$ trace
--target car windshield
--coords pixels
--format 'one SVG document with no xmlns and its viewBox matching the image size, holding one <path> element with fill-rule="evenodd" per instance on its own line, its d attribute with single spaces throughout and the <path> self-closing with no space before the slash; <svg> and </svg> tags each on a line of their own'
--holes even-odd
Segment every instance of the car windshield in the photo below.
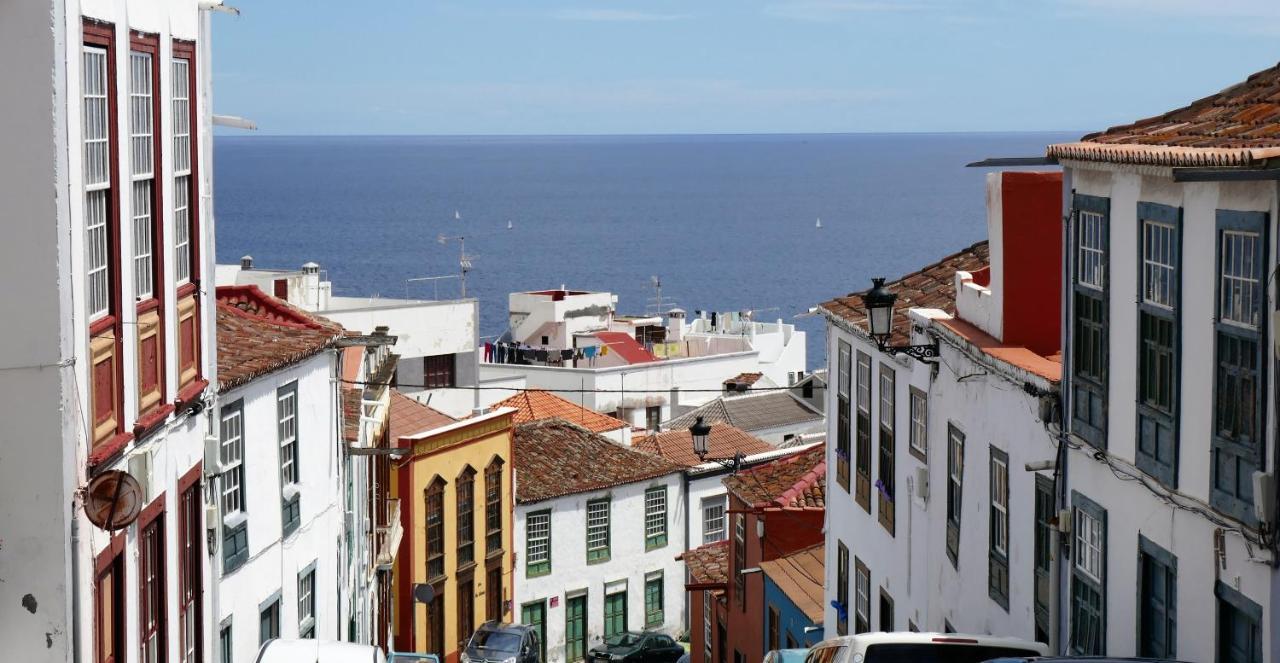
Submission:
<svg viewBox="0 0 1280 663">
<path fill-rule="evenodd" d="M 865 663 L 980 663 L 993 658 L 1039 656 L 1038 652 L 1017 648 L 959 644 L 931 643 L 912 643 L 910 644 L 880 644 L 867 646 Z"/>
<path fill-rule="evenodd" d="M 518 651 L 521 643 L 521 636 L 517 633 L 492 630 L 481 630 L 476 632 L 470 643 L 470 647 L 492 651 L 506 651 L 511 652 Z"/>
<path fill-rule="evenodd" d="M 605 643 L 610 646 L 631 646 L 636 644 L 640 641 L 640 637 L 634 634 L 624 632 L 613 635 L 606 639 Z"/>
</svg>

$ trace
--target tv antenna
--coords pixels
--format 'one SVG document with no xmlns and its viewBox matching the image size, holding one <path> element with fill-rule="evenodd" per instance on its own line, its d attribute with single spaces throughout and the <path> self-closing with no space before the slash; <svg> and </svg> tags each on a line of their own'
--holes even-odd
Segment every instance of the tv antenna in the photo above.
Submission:
<svg viewBox="0 0 1280 663">
<path fill-rule="evenodd" d="M 661 278 L 655 275 L 650 277 L 650 287 L 652 287 L 654 292 L 654 296 L 648 298 L 648 303 L 646 313 L 648 315 L 663 315 L 672 307 L 676 305 L 675 300 L 669 296 L 665 298 L 662 293 L 662 283 Z"/>
<path fill-rule="evenodd" d="M 437 236 L 437 242 L 442 245 L 446 245 L 451 241 L 457 241 L 460 246 L 459 262 L 461 286 L 461 297 L 466 299 L 466 285 L 467 273 L 472 270 L 474 256 L 465 252 L 465 236 L 448 236 L 442 233 Z"/>
</svg>

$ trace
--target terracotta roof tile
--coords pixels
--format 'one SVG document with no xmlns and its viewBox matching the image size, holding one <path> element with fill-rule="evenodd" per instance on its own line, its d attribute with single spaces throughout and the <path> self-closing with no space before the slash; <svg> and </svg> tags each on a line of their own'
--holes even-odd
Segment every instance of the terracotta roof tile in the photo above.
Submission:
<svg viewBox="0 0 1280 663">
<path fill-rule="evenodd" d="M 254 286 L 226 286 L 217 288 L 217 354 L 219 390 L 223 391 L 239 386 L 268 373 L 299 362 L 330 347 L 344 332 L 340 325 L 292 306 L 282 300 L 267 295 Z"/>
<path fill-rule="evenodd" d="M 955 315 L 955 285 L 954 276 L 957 271 L 977 272 L 987 266 L 989 261 L 988 241 L 981 241 L 922 269 L 887 283 L 886 287 L 898 295 L 894 308 L 893 332 L 890 339 L 891 344 L 909 344 L 911 325 L 908 308 L 928 308 L 939 309 L 951 315 Z M 862 298 L 867 289 L 821 303 L 818 308 L 829 318 L 839 318 L 867 332 L 866 313 Z"/>
<path fill-rule="evenodd" d="M 431 430 L 456 422 L 456 419 L 393 389 L 390 393 L 389 418 L 389 437 L 394 447 L 400 438 Z"/>
<path fill-rule="evenodd" d="M 1078 142 L 1050 145 L 1047 153 L 1055 158 L 1176 166 L 1220 167 L 1225 166 L 1253 166 L 1264 160 L 1280 156 L 1280 64 L 1249 76 L 1245 81 L 1166 113 L 1084 136 Z"/>
<path fill-rule="evenodd" d="M 744 471 L 722 480 L 727 489 L 740 499 L 755 508 L 825 509 L 825 447 L 820 445 Z"/>
<path fill-rule="evenodd" d="M 627 448 L 585 428 L 564 420 L 551 419 L 522 424 L 516 427 L 514 435 L 514 456 L 517 475 L 517 502 L 524 503 L 536 502 L 565 495 L 592 491 L 647 480 L 681 471 L 680 467 L 666 460 Z"/>
<path fill-rule="evenodd" d="M 824 544 L 792 552 L 784 556 L 759 563 L 763 572 L 813 623 L 820 623 L 824 614 L 823 587 L 822 580 L 825 576 Z"/>
<path fill-rule="evenodd" d="M 726 584 L 729 576 L 729 540 L 721 540 L 684 552 L 676 558 L 684 561 L 690 576 L 691 584 Z"/>
<path fill-rule="evenodd" d="M 600 433 L 619 429 L 629 426 L 626 422 L 581 406 L 553 393 L 539 390 L 525 390 L 495 404 L 494 407 L 514 407 L 517 411 L 513 416 L 513 421 L 517 425 L 534 421 L 558 418 L 580 425 L 594 432 Z"/>
<path fill-rule="evenodd" d="M 703 463 L 693 451 L 692 437 L 687 429 L 657 433 L 633 440 L 632 447 L 637 450 L 664 458 L 674 463 L 688 467 L 693 467 Z M 773 446 L 766 442 L 728 424 L 718 423 L 712 426 L 708 439 L 708 455 L 713 458 L 729 458 L 740 452 L 746 456 L 776 450 Z"/>
<path fill-rule="evenodd" d="M 744 385 L 749 386 L 755 384 L 764 374 L 760 372 L 745 372 L 724 381 L 725 385 L 731 384 Z"/>
<path fill-rule="evenodd" d="M 1062 357 L 1060 352 L 1048 357 L 1044 357 L 1022 346 L 1008 345 L 993 337 L 977 327 L 961 319 L 955 319 L 935 321 L 970 343 L 978 350 L 994 358 L 1022 369 L 1055 383 L 1060 382 L 1062 375 Z"/>
</svg>

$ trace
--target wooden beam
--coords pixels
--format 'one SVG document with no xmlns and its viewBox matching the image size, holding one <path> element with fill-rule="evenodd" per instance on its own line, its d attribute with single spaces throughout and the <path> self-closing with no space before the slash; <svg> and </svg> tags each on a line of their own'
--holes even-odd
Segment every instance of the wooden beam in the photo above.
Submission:
<svg viewBox="0 0 1280 663">
<path fill-rule="evenodd" d="M 1056 158 L 1044 156 L 1036 157 L 1018 157 L 990 158 L 966 164 L 966 167 L 981 168 L 1016 167 L 1025 166 L 1043 166 L 1058 165 Z"/>
</svg>

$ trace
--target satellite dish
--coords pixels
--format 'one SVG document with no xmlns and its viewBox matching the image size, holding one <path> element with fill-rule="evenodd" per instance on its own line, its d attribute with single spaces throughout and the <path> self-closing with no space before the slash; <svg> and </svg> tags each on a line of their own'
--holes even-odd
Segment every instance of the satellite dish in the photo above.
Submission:
<svg viewBox="0 0 1280 663">
<path fill-rule="evenodd" d="M 93 478 L 85 489 L 83 508 L 90 522 L 99 528 L 109 531 L 116 531 L 126 528 L 136 520 L 142 509 L 144 500 L 143 489 L 135 478 L 126 472 L 112 469 Z"/>
<path fill-rule="evenodd" d="M 432 585 L 423 583 L 418 583 L 413 586 L 413 596 L 416 601 L 425 604 L 429 604 L 435 599 L 435 591 Z"/>
</svg>

